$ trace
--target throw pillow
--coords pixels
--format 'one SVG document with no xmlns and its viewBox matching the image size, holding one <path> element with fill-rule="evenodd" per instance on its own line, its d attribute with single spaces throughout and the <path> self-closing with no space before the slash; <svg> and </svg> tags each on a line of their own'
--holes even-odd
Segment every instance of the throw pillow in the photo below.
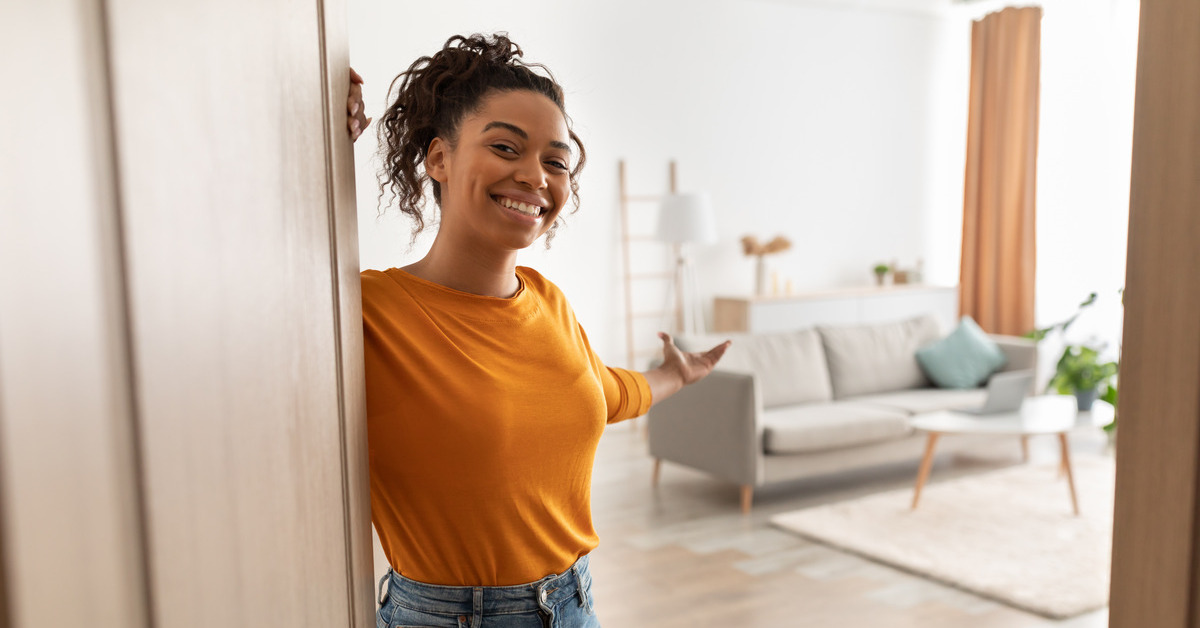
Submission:
<svg viewBox="0 0 1200 628">
<path fill-rule="evenodd" d="M 916 359 L 931 381 L 939 387 L 958 389 L 976 388 L 984 384 L 992 373 L 1004 366 L 1007 360 L 1002 350 L 975 322 L 970 316 L 963 316 L 957 328 L 948 336 L 916 351 Z"/>
</svg>

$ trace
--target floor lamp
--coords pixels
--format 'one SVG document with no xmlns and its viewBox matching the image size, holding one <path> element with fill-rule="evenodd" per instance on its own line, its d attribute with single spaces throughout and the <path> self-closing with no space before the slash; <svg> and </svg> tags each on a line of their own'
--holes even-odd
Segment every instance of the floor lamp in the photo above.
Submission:
<svg viewBox="0 0 1200 628">
<path fill-rule="evenodd" d="M 673 285 L 676 309 L 675 331 L 686 334 L 703 333 L 705 329 L 701 304 L 698 298 L 694 267 L 690 258 L 688 246 L 692 244 L 713 243 L 717 241 L 715 218 L 708 195 L 701 193 L 673 194 L 665 197 L 660 208 L 657 230 L 658 239 L 673 244 L 675 260 L 675 268 Z"/>
</svg>

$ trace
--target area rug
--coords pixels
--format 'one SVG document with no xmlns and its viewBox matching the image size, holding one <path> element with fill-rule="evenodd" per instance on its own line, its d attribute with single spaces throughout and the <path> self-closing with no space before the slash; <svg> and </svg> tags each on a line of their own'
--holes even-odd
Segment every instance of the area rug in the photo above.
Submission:
<svg viewBox="0 0 1200 628">
<path fill-rule="evenodd" d="M 783 529 L 1052 619 L 1062 619 L 1107 606 L 1108 597 L 1115 470 L 1112 458 L 1077 455 L 1072 464 L 1081 513 L 1073 516 L 1066 478 L 1058 476 L 1057 465 L 1025 465 L 939 482 L 936 469 L 923 490 L 917 510 L 911 510 L 912 488 L 897 490 L 774 516 L 770 522 Z"/>
</svg>

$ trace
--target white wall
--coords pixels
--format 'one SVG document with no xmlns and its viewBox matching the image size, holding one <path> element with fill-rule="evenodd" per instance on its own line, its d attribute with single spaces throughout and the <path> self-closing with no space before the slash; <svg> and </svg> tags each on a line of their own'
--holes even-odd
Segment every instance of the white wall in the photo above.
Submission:
<svg viewBox="0 0 1200 628">
<path fill-rule="evenodd" d="M 388 82 L 418 56 L 432 52 L 454 33 L 508 31 L 533 61 L 546 62 L 566 88 L 568 110 L 590 154 L 582 180 L 583 205 L 548 252 L 536 245 L 520 262 L 537 268 L 564 288 L 602 357 L 614 364 L 624 363 L 624 323 L 620 271 L 617 160 L 628 160 L 633 193 L 664 192 L 668 161 L 678 159 L 681 189 L 709 191 L 717 209 L 721 242 L 696 251 L 702 296 L 750 293 L 754 263 L 741 255 L 739 236 L 788 236 L 795 248 L 770 260 L 771 266 L 800 289 L 868 284 L 875 262 L 894 259 L 909 267 L 922 257 L 929 281 L 952 286 L 958 278 L 970 43 L 970 9 L 897 10 L 884 3 L 813 0 L 618 0 L 580 5 L 530 0 L 503 3 L 472 1 L 421 4 L 362 0 L 351 3 L 350 30 L 353 65 L 365 76 L 368 116 L 382 112 Z M 1127 18 L 1130 0 L 1048 0 L 1044 28 L 1042 151 L 1040 160 L 1038 321 L 1052 323 L 1090 291 L 1122 283 L 1132 94 L 1132 56 L 1126 29 L 1095 29 Z M 368 133 L 357 144 L 362 267 L 402 266 L 422 256 L 429 238 L 407 251 L 408 225 L 394 212 L 376 219 L 375 137 Z M 1081 272 L 1074 256 L 1093 252 L 1102 257 Z M 1092 16 L 1078 25 L 1058 15 L 1090 12 Z M 1084 245 L 1068 247 L 1082 223 Z M 635 207 L 640 217 L 650 219 L 651 207 Z M 639 306 L 656 305 L 643 293 Z"/>
</svg>

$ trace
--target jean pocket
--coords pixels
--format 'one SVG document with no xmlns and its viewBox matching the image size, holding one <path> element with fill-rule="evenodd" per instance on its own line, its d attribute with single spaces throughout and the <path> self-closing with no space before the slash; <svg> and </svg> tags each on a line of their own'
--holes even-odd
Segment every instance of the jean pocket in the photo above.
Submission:
<svg viewBox="0 0 1200 628">
<path fill-rule="evenodd" d="M 468 618 L 464 615 L 453 615 L 427 612 L 409 608 L 390 602 L 385 607 L 391 606 L 390 615 L 385 616 L 381 614 L 382 618 L 387 620 L 378 628 L 466 628 Z"/>
</svg>

